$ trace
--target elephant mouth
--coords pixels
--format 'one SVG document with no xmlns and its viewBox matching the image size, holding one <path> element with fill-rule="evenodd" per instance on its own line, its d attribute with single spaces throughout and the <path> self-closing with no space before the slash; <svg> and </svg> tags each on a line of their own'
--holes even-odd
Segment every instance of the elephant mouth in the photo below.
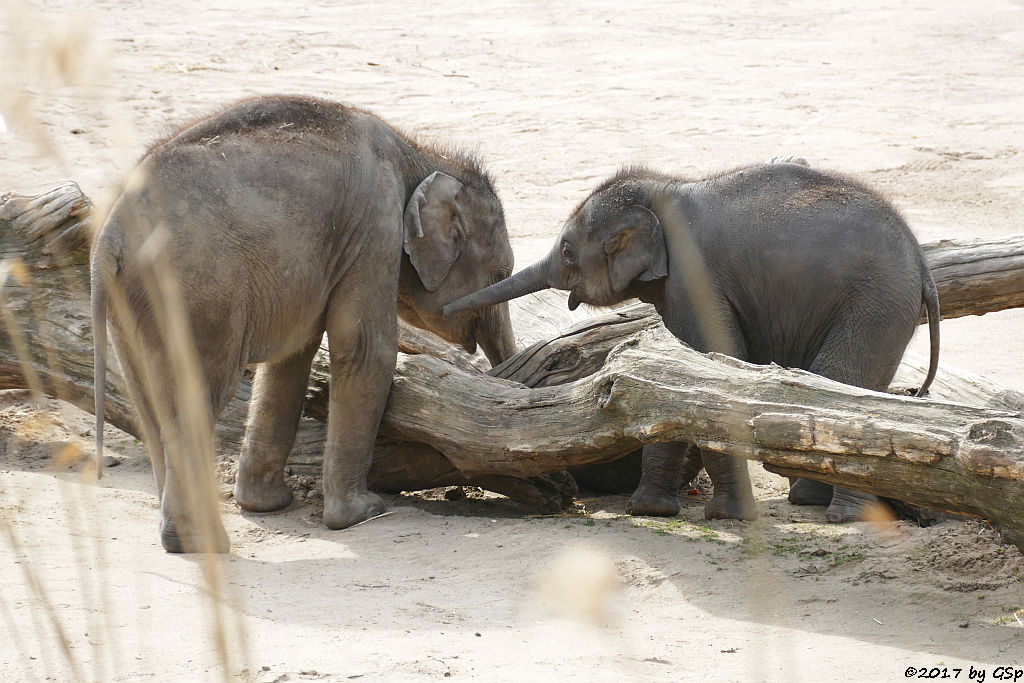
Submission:
<svg viewBox="0 0 1024 683">
<path fill-rule="evenodd" d="M 574 311 L 578 308 L 581 303 L 580 299 L 576 293 L 575 290 L 571 290 L 569 294 L 568 301 L 568 308 L 570 311 Z"/>
</svg>

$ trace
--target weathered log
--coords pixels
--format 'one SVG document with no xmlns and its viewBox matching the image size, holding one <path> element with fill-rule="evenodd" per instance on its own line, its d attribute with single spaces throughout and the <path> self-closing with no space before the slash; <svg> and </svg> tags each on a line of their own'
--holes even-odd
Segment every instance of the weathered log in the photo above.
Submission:
<svg viewBox="0 0 1024 683">
<path fill-rule="evenodd" d="M 675 341 L 646 307 L 634 306 L 588 322 L 567 334 L 531 347 L 492 372 L 502 377 L 485 377 L 472 368 L 473 362 L 447 347 L 443 352 L 462 367 L 427 356 L 402 356 L 374 461 L 375 486 L 392 490 L 476 482 L 489 488 L 524 486 L 521 478 L 560 471 L 571 465 L 608 460 L 648 442 L 677 438 L 764 462 L 774 470 L 793 475 L 804 474 L 934 508 L 986 517 L 1002 527 L 1013 542 L 1024 542 L 1021 444 L 1024 433 L 1020 414 L 888 396 L 839 385 L 806 373 L 752 366 L 728 358 L 698 354 Z M 33 387 L 90 409 L 92 345 L 88 319 L 84 216 L 89 204 L 73 184 L 34 198 L 7 196 L 0 208 L 0 252 L 5 258 L 5 310 L 13 311 L 26 349 L 19 357 L 16 334 L 0 335 L 0 388 Z M 1024 236 L 1005 240 L 1010 256 L 975 257 L 980 245 L 928 249 L 930 262 L 942 261 L 945 275 L 937 276 L 941 299 L 948 288 L 996 272 L 1004 290 L 1021 296 L 986 294 L 978 312 L 1024 302 Z M 233 449 L 240 442 L 249 387 L 245 382 L 217 428 L 223 445 Z M 319 420 L 306 419 L 291 462 L 317 463 L 323 439 Z M 114 382 L 107 387 L 113 423 L 137 434 L 126 402 Z M 316 416 L 325 378 L 314 373 L 308 411 Z M 535 488 L 526 496 L 549 502 L 566 493 L 556 481 L 545 491 Z M 953 275 L 953 262 L 971 265 L 968 275 Z M 998 267 L 979 267 L 990 260 Z"/>
<path fill-rule="evenodd" d="M 879 393 L 843 385 L 803 371 L 752 365 L 725 356 L 694 352 L 660 326 L 639 333 L 614 348 L 599 371 L 573 383 L 533 389 L 505 380 L 466 373 L 429 356 L 402 356 L 382 431 L 437 447 L 463 472 L 529 476 L 616 457 L 643 444 L 669 440 L 691 441 L 706 449 L 764 462 L 768 469 L 787 476 L 805 475 L 933 509 L 984 517 L 999 526 L 1010 541 L 1024 545 L 1024 414 Z"/>
<path fill-rule="evenodd" d="M 1024 305 L 1024 235 L 1016 234 L 993 239 L 941 240 L 921 245 L 939 292 L 942 317 L 947 319 L 969 315 L 977 315 Z"/>
</svg>

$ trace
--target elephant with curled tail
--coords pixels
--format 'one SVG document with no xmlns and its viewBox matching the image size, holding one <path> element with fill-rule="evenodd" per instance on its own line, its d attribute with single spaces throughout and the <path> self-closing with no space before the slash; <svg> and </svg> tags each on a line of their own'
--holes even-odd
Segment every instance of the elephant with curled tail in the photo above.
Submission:
<svg viewBox="0 0 1024 683">
<path fill-rule="evenodd" d="M 384 511 L 383 501 L 366 488 L 372 450 L 397 361 L 397 316 L 474 352 L 479 344 L 494 365 L 516 351 L 507 304 L 496 304 L 447 318 L 439 311 L 444 302 L 506 278 L 514 267 L 502 207 L 487 174 L 472 156 L 415 142 L 365 110 L 306 97 L 270 96 L 245 100 L 190 125 L 151 147 L 128 179 L 96 239 L 91 263 L 96 347 L 97 451 L 102 452 L 103 392 L 108 312 L 113 344 L 138 414 L 162 504 L 161 540 L 166 551 L 228 550 L 228 539 L 216 513 L 200 515 L 194 503 L 202 469 L 213 465 L 193 457 L 198 451 L 212 452 L 213 420 L 231 398 L 247 364 L 257 366 L 234 498 L 246 510 L 269 511 L 287 506 L 292 496 L 284 477 L 285 463 L 294 441 L 312 360 L 326 331 L 330 353 L 330 399 L 324 462 L 324 523 L 331 528 L 345 528 Z"/>
<path fill-rule="evenodd" d="M 634 297 L 654 305 L 672 334 L 699 351 L 719 351 L 753 363 L 801 368 L 841 382 L 875 390 L 886 389 L 917 326 L 924 305 L 928 317 L 931 352 L 930 367 L 918 395 L 927 391 L 937 369 L 939 342 L 939 308 L 936 288 L 919 244 L 899 213 L 881 196 L 848 177 L 812 169 L 801 158 L 785 158 L 696 181 L 660 174 L 641 167 L 627 167 L 596 188 L 570 215 L 548 256 L 503 281 L 446 305 L 446 315 L 496 304 L 546 287 L 567 290 L 570 310 L 582 303 L 605 307 Z M 662 443 L 644 447 L 641 480 L 629 503 L 633 513 L 671 516 L 679 511 L 678 486 L 686 443 Z M 757 513 L 744 461 L 704 451 L 702 461 L 716 487 L 704 513 L 708 518 L 753 519 Z M 828 504 L 828 521 L 855 520 L 872 495 L 799 479 L 791 488 L 792 502 Z"/>
</svg>

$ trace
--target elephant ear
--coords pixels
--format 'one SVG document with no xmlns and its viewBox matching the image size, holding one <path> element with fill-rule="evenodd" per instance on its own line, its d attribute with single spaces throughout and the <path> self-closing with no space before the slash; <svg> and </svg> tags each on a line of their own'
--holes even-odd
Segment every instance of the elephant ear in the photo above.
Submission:
<svg viewBox="0 0 1024 683">
<path fill-rule="evenodd" d="M 416 187 L 404 211 L 404 249 L 425 287 L 430 292 L 436 291 L 447 276 L 452 266 L 458 258 L 466 228 L 465 219 L 456 197 L 463 187 L 462 183 L 453 177 L 441 172 L 433 172 Z"/>
<path fill-rule="evenodd" d="M 603 241 L 603 249 L 606 256 L 611 284 L 616 295 L 622 293 L 630 283 L 637 279 L 647 281 L 667 277 L 667 254 L 662 227 L 656 215 L 648 209 L 637 206 L 630 209 L 616 224 L 614 232 Z"/>
</svg>

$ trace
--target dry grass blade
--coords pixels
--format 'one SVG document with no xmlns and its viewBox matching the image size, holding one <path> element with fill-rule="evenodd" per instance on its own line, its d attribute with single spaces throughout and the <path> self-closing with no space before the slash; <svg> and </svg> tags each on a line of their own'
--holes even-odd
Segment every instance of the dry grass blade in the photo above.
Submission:
<svg viewBox="0 0 1024 683">
<path fill-rule="evenodd" d="M 31 590 L 35 598 L 41 606 L 56 639 L 62 656 L 66 665 L 73 675 L 73 680 L 85 680 L 81 665 L 71 648 L 71 641 L 63 625 L 57 615 L 57 611 L 48 594 L 43 584 L 34 570 L 32 564 L 10 522 L 4 516 L 0 516 L 0 524 L 3 528 L 11 548 L 20 561 L 24 580 Z"/>
<path fill-rule="evenodd" d="M 90 23 L 78 17 L 42 17 L 26 4 L 15 2 L 5 7 L 5 51 L 15 59 L 13 74 L 0 93 L 6 121 L 25 139 L 34 142 L 36 154 L 58 170 L 65 167 L 63 146 L 56 141 L 39 112 L 45 110 L 50 89 L 72 87 L 85 116 L 96 115 L 96 123 L 116 132 L 110 150 L 130 149 L 131 158 L 137 153 L 138 141 L 121 139 L 129 129 L 104 83 L 109 57 L 103 44 L 93 39 Z M 88 283 L 66 264 L 80 259 L 88 241 L 87 221 L 103 211 L 92 211 L 91 204 L 67 200 L 84 194 L 56 191 L 35 197 L 36 208 L 50 214 L 60 223 L 54 231 L 43 225 L 12 226 L 20 236 L 51 261 L 46 273 L 59 273 L 45 288 L 34 288 L 25 265 L 15 257 L 0 261 L 0 318 L 15 350 L 20 373 L 37 405 L 46 395 L 81 403 L 82 386 L 67 386 L 60 341 L 78 321 L 45 316 L 50 292 L 59 289 L 71 299 L 88 300 Z M 24 575 L 24 582 L 44 609 L 31 611 L 44 616 L 33 639 L 18 634 L 16 622 L 4 603 L 3 613 L 11 625 L 12 637 L 41 643 L 48 641 L 47 630 L 60 645 L 61 658 L 43 657 L 33 665 L 26 662 L 25 679 L 40 678 L 40 665 L 47 678 L 75 680 L 111 680 L 124 664 L 119 658 L 109 593 L 102 572 L 110 566 L 105 557 L 102 521 L 88 516 L 94 505 L 91 488 L 65 478 L 61 471 L 77 464 L 82 453 L 76 445 L 54 450 L 52 464 L 58 478 L 78 582 L 71 592 L 81 600 L 89 635 L 84 643 L 68 628 L 72 620 L 55 611 L 47 597 L 46 576 L 39 575 L 28 544 L 19 541 L 16 531 L 7 518 L 1 520 Z M 173 435 L 176 451 L 191 454 L 184 460 L 181 476 L 189 482 L 189 505 L 210 519 L 218 515 L 219 498 L 213 472 L 212 425 L 201 409 L 201 380 L 179 308 L 161 314 L 168 356 L 174 367 L 181 398 L 180 434 Z M 229 638 L 226 584 L 219 558 L 208 554 L 201 563 L 220 674 L 227 679 L 235 662 L 247 659 L 244 630 L 237 624 Z M 173 302 L 178 295 L 173 278 L 160 276 L 151 289 L 155 301 Z M 102 465 L 97 451 L 95 459 L 81 470 L 84 478 L 97 477 Z"/>
<path fill-rule="evenodd" d="M 669 252 L 669 262 L 681 264 L 680 271 L 685 280 L 686 290 L 693 293 L 692 303 L 705 338 L 707 350 L 720 352 L 735 357 L 737 352 L 723 321 L 726 319 L 722 309 L 727 303 L 716 296 L 702 253 L 692 236 L 687 219 L 669 193 L 665 192 L 652 200 L 652 206 L 664 225 L 666 235 L 674 235 L 677 239 L 666 240 L 666 246 Z"/>
<path fill-rule="evenodd" d="M 21 636 L 21 631 L 15 618 L 2 594 L 0 594 L 0 618 L 5 626 L 5 631 L 11 639 L 17 651 L 24 653 L 29 651 L 28 645 Z M 27 667 L 23 667 L 22 672 L 23 680 L 41 680 L 35 675 L 35 671 Z"/>
</svg>

